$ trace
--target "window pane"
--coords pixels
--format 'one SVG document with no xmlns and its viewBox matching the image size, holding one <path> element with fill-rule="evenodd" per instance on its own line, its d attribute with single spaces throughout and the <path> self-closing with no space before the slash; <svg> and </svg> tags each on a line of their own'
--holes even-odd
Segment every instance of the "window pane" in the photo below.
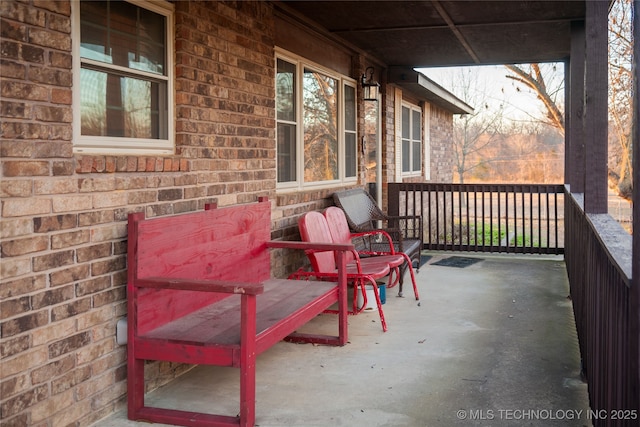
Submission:
<svg viewBox="0 0 640 427">
<path fill-rule="evenodd" d="M 303 88 L 304 112 L 303 116 L 304 130 L 304 182 L 314 182 L 338 179 L 338 145 L 337 122 L 337 81 L 330 77 L 305 69 L 303 80 Z"/>
<path fill-rule="evenodd" d="M 421 153 L 420 151 L 421 145 L 419 141 L 414 141 L 412 145 L 413 145 L 412 161 L 412 171 L 416 172 L 421 171 Z"/>
<path fill-rule="evenodd" d="M 138 70 L 142 70 L 159 74 L 164 74 L 165 68 L 165 19 L 162 15 L 141 8 L 127 2 L 91 2 L 81 2 L 81 57 Z"/>
<path fill-rule="evenodd" d="M 421 140 L 421 112 L 419 111 L 412 111 L 412 136 L 411 136 L 413 140 Z"/>
<path fill-rule="evenodd" d="M 108 16 L 107 11 L 107 2 L 97 1 L 93 2 L 85 2 L 81 3 L 81 48 L 80 53 L 81 57 L 95 60 L 107 63 L 112 63 L 111 57 L 107 52 L 108 41 L 107 20 Z"/>
<path fill-rule="evenodd" d="M 411 171 L 410 166 L 411 165 L 410 160 L 410 141 L 406 140 L 402 140 L 402 171 L 405 172 L 409 172 Z"/>
<path fill-rule="evenodd" d="M 355 93 L 355 88 L 354 88 L 345 84 L 344 88 L 345 94 L 345 129 L 351 131 L 356 131 L 356 116 Z"/>
<path fill-rule="evenodd" d="M 277 170 L 278 182 L 294 182 L 296 179 L 296 150 L 295 125 L 278 123 L 277 130 Z"/>
<path fill-rule="evenodd" d="M 347 133 L 345 136 L 345 177 L 355 177 L 356 175 L 357 158 L 356 155 L 356 133 Z"/>
<path fill-rule="evenodd" d="M 167 89 L 165 83 L 153 82 L 82 68 L 81 73 L 81 107 L 82 113 L 81 124 L 81 134 L 92 136 L 107 136 L 152 139 L 167 138 L 166 124 L 160 126 L 159 115 L 167 116 L 167 102 L 164 95 Z"/>
<path fill-rule="evenodd" d="M 278 58 L 277 63 L 276 88 L 276 96 L 277 120 L 295 121 L 295 99 L 296 95 L 295 86 L 296 88 L 295 74 L 296 66 Z"/>
<path fill-rule="evenodd" d="M 405 139 L 410 139 L 411 137 L 410 114 L 410 110 L 406 107 L 402 107 L 402 138 Z"/>
</svg>

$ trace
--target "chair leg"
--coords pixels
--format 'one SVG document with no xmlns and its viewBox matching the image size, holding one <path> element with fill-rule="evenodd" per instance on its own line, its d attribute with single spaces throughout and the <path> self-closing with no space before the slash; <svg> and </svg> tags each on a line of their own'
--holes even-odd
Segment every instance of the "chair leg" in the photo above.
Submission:
<svg viewBox="0 0 640 427">
<path fill-rule="evenodd" d="M 360 313 L 368 303 L 366 291 L 366 281 L 372 284 L 378 310 L 382 326 L 383 332 L 387 332 L 387 327 L 385 319 L 379 292 L 378 287 L 376 281 L 371 278 L 367 278 L 359 281 L 361 285 L 361 289 L 363 297 L 363 304 L 361 309 L 356 313 Z M 355 294 L 354 297 L 354 307 L 356 306 L 355 299 Z M 357 285 L 355 288 L 357 289 Z"/>
<path fill-rule="evenodd" d="M 375 296 L 378 309 L 382 327 L 383 331 L 384 332 L 388 331 L 387 330 L 386 320 L 385 319 L 379 292 L 377 284 L 375 281 L 372 281 L 373 285 L 374 294 Z M 365 302 L 366 300 L 366 294 L 365 296 Z"/>
<path fill-rule="evenodd" d="M 403 264 L 403 268 L 405 268 L 409 270 L 412 282 L 414 293 L 415 299 L 419 301 L 419 295 L 417 287 L 417 283 L 415 277 L 414 271 L 411 260 L 405 253 L 400 254 L 405 258 L 405 264 Z M 401 279 L 399 292 L 398 296 L 402 297 L 402 277 L 404 274 L 404 272 L 401 272 Z"/>
</svg>

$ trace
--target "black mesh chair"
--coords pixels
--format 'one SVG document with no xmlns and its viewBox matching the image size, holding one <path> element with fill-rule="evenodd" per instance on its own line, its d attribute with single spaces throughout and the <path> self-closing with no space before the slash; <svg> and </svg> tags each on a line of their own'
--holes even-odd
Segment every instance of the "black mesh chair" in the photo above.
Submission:
<svg viewBox="0 0 640 427">
<path fill-rule="evenodd" d="M 389 216 L 384 214 L 370 194 L 363 189 L 357 188 L 334 193 L 333 198 L 335 205 L 344 211 L 350 228 L 354 232 L 363 232 L 378 229 L 382 229 L 389 233 L 393 240 L 395 252 L 404 252 L 409 258 L 415 269 L 419 272 L 421 251 L 423 247 L 423 224 L 421 215 L 401 216 Z M 379 249 L 383 250 L 383 245 L 389 246 L 385 243 L 378 242 L 373 238 L 362 238 L 354 243 L 359 252 L 375 252 Z M 403 279 L 408 265 L 406 262 L 400 267 L 398 296 L 402 296 Z M 377 226 L 381 222 L 381 227 Z"/>
</svg>

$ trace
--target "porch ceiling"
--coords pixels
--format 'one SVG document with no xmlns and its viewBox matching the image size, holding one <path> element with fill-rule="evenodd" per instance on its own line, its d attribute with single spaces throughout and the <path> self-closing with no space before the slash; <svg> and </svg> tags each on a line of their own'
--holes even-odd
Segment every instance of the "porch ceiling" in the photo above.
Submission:
<svg viewBox="0 0 640 427">
<path fill-rule="evenodd" d="M 433 0 L 411 1 L 315 1 L 283 0 L 287 7 L 390 66 L 422 67 L 562 61 L 570 56 L 571 21 L 583 21 L 585 16 L 585 1 L 439 1 Z"/>
</svg>

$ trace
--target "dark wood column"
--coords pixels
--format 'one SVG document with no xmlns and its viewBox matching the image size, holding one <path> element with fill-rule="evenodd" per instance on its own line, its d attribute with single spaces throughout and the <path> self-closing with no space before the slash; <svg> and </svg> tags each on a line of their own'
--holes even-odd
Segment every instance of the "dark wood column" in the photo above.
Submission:
<svg viewBox="0 0 640 427">
<path fill-rule="evenodd" d="M 633 4 L 634 28 L 634 50 L 633 54 L 634 68 L 634 87 L 632 137 L 633 150 L 632 157 L 633 179 L 633 212 L 632 265 L 631 295 L 630 312 L 632 317 L 630 327 L 632 352 L 638 357 L 632 358 L 631 375 L 634 380 L 635 388 L 633 395 L 637 401 L 640 400 L 640 349 L 640 145 L 640 71 L 638 67 L 638 59 L 640 55 L 640 11 L 640 1 L 636 0 Z M 640 407 L 640 401 L 637 406 Z"/>
<path fill-rule="evenodd" d="M 584 194 L 585 212 L 590 213 L 607 213 L 608 185 L 607 163 L 608 131 L 608 113 L 607 109 L 608 93 L 608 77 L 607 73 L 608 57 L 608 1 L 586 1 L 586 17 L 585 32 L 586 36 L 585 93 L 585 126 L 584 130 L 585 150 L 585 185 Z"/>
<path fill-rule="evenodd" d="M 584 127 L 584 87 L 585 65 L 585 35 L 584 22 L 573 22 L 571 29 L 571 55 L 565 75 L 566 80 L 565 84 L 566 89 L 567 105 L 565 116 L 565 182 L 570 185 L 571 193 L 584 193 L 585 183 L 585 150 Z"/>
</svg>

